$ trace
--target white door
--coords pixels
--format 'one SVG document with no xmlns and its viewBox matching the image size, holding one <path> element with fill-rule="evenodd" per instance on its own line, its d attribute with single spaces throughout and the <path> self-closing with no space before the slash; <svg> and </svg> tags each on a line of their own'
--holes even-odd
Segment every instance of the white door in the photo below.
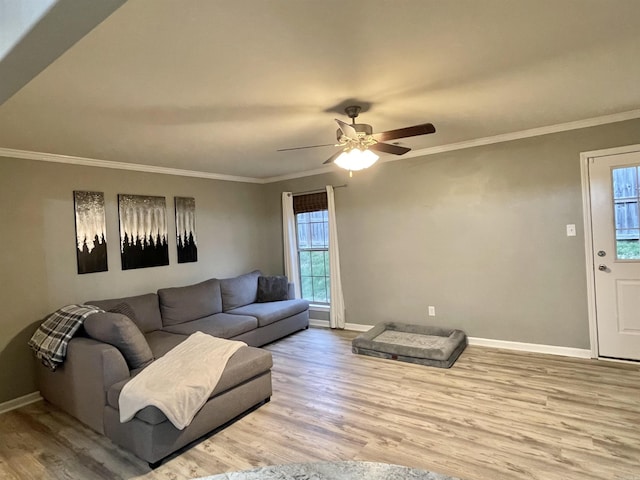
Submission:
<svg viewBox="0 0 640 480">
<path fill-rule="evenodd" d="M 589 158 L 589 175 L 591 203 L 594 276 L 595 282 L 596 317 L 599 355 L 605 357 L 640 360 L 640 227 L 639 223 L 640 169 L 640 152 Z"/>
</svg>

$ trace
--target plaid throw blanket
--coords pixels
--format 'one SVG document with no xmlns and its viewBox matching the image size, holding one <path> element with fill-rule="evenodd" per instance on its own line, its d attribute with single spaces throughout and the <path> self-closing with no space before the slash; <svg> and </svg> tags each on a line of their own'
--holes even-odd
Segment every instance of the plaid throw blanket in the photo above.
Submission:
<svg viewBox="0 0 640 480">
<path fill-rule="evenodd" d="M 54 371 L 58 365 L 64 362 L 66 356 L 67 346 L 69 341 L 80 327 L 86 317 L 93 313 L 104 312 L 100 308 L 88 305 L 68 305 L 58 310 L 45 319 L 33 335 L 28 344 L 35 353 L 36 357 L 40 359 L 44 365 Z"/>
</svg>

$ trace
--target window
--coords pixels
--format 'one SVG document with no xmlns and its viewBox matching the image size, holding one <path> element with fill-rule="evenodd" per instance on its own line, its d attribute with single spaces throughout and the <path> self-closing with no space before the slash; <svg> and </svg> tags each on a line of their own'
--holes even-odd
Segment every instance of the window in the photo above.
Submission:
<svg viewBox="0 0 640 480">
<path fill-rule="evenodd" d="M 615 229 L 617 249 L 617 258 L 625 260 L 640 260 L 640 207 L 640 166 L 615 168 L 612 171 L 613 189 L 615 209 Z"/>
<path fill-rule="evenodd" d="M 306 299 L 313 303 L 324 304 L 330 304 L 330 279 L 328 245 L 329 247 L 328 214 L 325 192 L 317 194 L 294 196 L 294 212 L 296 216 L 297 244 L 299 263 L 301 292 L 302 298 Z"/>
</svg>

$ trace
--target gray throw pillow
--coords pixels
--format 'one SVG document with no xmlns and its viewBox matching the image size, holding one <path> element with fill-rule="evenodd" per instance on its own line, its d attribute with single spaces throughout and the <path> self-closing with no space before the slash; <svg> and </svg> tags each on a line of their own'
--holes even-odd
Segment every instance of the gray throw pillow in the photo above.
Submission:
<svg viewBox="0 0 640 480">
<path fill-rule="evenodd" d="M 153 355 L 147 341 L 142 333 L 132 320 L 123 314 L 110 312 L 90 314 L 84 321 L 84 327 L 87 334 L 94 339 L 115 346 L 122 354 L 131 370 L 145 367 L 154 360 Z"/>
<path fill-rule="evenodd" d="M 288 299 L 288 278 L 285 276 L 260 276 L 258 279 L 258 285 L 257 302 L 261 303 L 286 300 Z"/>
</svg>

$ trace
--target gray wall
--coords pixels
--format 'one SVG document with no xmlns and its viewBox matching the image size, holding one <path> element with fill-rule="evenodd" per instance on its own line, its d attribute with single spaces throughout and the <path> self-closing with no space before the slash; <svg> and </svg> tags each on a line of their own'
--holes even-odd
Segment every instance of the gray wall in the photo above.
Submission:
<svg viewBox="0 0 640 480">
<path fill-rule="evenodd" d="M 283 272 L 280 193 L 348 183 L 349 187 L 335 190 L 347 322 L 370 325 L 387 319 L 464 328 L 470 336 L 582 348 L 589 348 L 579 155 L 583 151 L 640 143 L 640 120 L 626 122 L 383 164 L 349 178 L 344 171 L 262 186 L 182 177 L 0 158 L 0 223 L 2 230 L 0 310 L 0 403 L 37 390 L 33 372 L 34 359 L 25 345 L 41 318 L 64 304 L 154 291 L 161 287 L 184 285 L 212 277 L 230 276 L 256 268 L 275 274 Z M 167 196 L 169 231 L 173 232 L 173 196 L 196 197 L 199 262 L 177 265 L 174 239 L 170 237 L 170 266 L 121 271 L 119 257 L 117 203 L 118 192 Z M 73 190 L 103 190 L 107 204 L 108 272 L 80 275 L 76 273 Z M 565 224 L 576 223 L 579 235 L 566 238 Z M 435 305 L 437 317 L 426 317 L 427 305 Z"/>
<path fill-rule="evenodd" d="M 3 279 L 0 294 L 0 403 L 37 390 L 33 372 L 34 361 L 26 343 L 42 317 L 66 304 L 89 300 L 153 292 L 161 287 L 184 285 L 209 278 L 230 276 L 257 268 L 270 273 L 281 273 L 282 254 L 271 255 L 273 249 L 261 239 L 268 225 L 280 223 L 280 213 L 264 206 L 264 186 L 258 185 L 40 162 L 0 158 L 0 219 L 3 246 L 0 252 L 0 271 Z M 165 196 L 167 200 L 170 266 L 122 271 L 118 249 L 119 235 L 117 205 L 117 193 L 144 194 Z M 73 190 L 94 190 L 105 192 L 109 272 L 78 275 L 76 270 Z M 177 265 L 173 196 L 193 196 L 196 200 L 197 231 L 199 246 L 199 262 Z"/>
<path fill-rule="evenodd" d="M 343 288 L 347 322 L 368 325 L 391 320 L 463 328 L 469 336 L 589 349 L 583 221 L 579 154 L 583 151 L 640 143 L 640 120 L 626 122 L 382 164 L 348 178 L 346 171 L 267 185 L 273 209 L 279 206 L 281 191 L 304 191 L 324 186 L 348 183 L 348 187 L 335 190 Z M 578 236 L 566 237 L 566 224 L 576 224 Z M 436 307 L 436 317 L 427 317 L 428 304 Z M 272 238 L 279 238 L 274 226 Z"/>
</svg>

